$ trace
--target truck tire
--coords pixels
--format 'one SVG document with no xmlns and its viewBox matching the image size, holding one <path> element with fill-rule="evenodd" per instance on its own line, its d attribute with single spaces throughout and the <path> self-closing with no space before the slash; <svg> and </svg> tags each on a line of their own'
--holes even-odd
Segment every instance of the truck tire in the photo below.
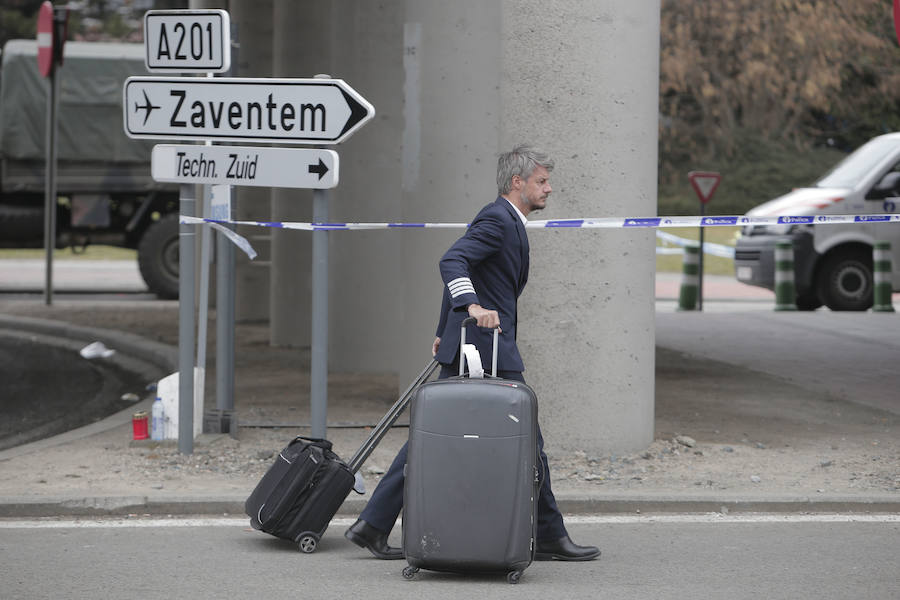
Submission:
<svg viewBox="0 0 900 600">
<path fill-rule="evenodd" d="M 873 305 L 873 268 L 872 253 L 859 247 L 833 253 L 827 256 L 818 272 L 817 281 L 818 294 L 828 308 L 834 311 L 865 311 Z"/>
<path fill-rule="evenodd" d="M 160 299 L 177 299 L 179 292 L 179 223 L 177 214 L 170 214 L 164 216 L 147 228 L 138 245 L 138 261 L 141 274 L 150 291 L 156 294 Z"/>
<path fill-rule="evenodd" d="M 810 290 L 805 293 L 796 295 L 796 304 L 799 311 L 813 311 L 824 305 L 814 290 Z"/>
</svg>

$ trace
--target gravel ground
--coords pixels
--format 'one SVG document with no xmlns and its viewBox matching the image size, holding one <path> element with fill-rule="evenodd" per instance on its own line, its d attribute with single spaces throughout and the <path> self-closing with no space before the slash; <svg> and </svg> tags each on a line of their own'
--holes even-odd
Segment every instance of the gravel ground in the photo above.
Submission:
<svg viewBox="0 0 900 600">
<path fill-rule="evenodd" d="M 585 451 L 564 453 L 549 451 L 556 494 L 656 494 L 796 496 L 900 494 L 900 442 L 898 416 L 808 392 L 776 378 L 708 361 L 701 362 L 671 350 L 657 348 L 656 440 L 647 448 L 624 456 L 595 455 Z M 170 494 L 249 493 L 280 449 L 295 435 L 308 433 L 308 350 L 270 347 L 264 325 L 238 325 L 236 332 L 236 411 L 241 427 L 237 438 L 205 435 L 196 441 L 193 455 L 180 455 L 174 443 L 132 442 L 130 422 L 44 450 L 0 461 L 0 487 L 7 496 Z M 80 301 L 59 301 L 49 308 L 35 301 L 0 300 L 0 313 L 66 321 L 85 326 L 119 329 L 171 345 L 177 341 L 177 304 L 169 302 L 87 303 Z M 398 388 L 396 376 L 331 373 L 329 383 L 329 420 L 346 425 L 328 429 L 337 453 L 348 459 L 395 398 Z M 392 429 L 362 470 L 370 491 L 407 435 L 406 427 Z M 207 402 L 214 404 L 213 390 L 207 390 Z M 207 381 L 215 382 L 212 364 Z"/>
</svg>

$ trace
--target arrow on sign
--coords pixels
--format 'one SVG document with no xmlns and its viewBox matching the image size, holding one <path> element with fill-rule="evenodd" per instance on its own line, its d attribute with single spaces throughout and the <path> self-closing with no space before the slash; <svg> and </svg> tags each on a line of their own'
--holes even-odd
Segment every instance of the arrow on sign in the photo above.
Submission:
<svg viewBox="0 0 900 600">
<path fill-rule="evenodd" d="M 312 164 L 308 166 L 308 173 L 318 174 L 318 178 L 320 181 L 329 170 L 321 158 L 319 158 L 318 165 Z"/>
</svg>

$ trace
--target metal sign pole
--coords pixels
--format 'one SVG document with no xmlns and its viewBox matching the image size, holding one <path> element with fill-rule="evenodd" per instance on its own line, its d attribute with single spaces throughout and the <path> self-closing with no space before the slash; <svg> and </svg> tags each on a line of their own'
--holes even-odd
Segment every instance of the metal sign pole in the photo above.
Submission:
<svg viewBox="0 0 900 600">
<path fill-rule="evenodd" d="M 56 180 L 57 150 L 56 129 L 58 102 L 57 104 L 58 68 L 54 61 L 48 81 L 49 85 L 47 102 L 46 143 L 45 192 L 44 238 L 46 262 L 45 267 L 45 281 L 44 300 L 46 305 L 52 305 L 53 297 L 52 275 L 53 271 L 53 252 L 56 240 Z"/>
<path fill-rule="evenodd" d="M 232 416 L 234 405 L 234 370 L 235 302 L 235 256 L 234 247 L 222 232 L 216 232 L 216 283 L 217 287 L 216 308 L 216 407 L 219 411 L 219 431 L 224 433 L 227 419 L 228 432 L 234 437 L 238 434 Z M 237 76 L 239 44 L 237 23 L 231 23 L 231 61 L 228 76 Z M 229 191 L 229 219 L 234 219 L 232 191 Z M 235 229 L 230 224 L 226 226 Z"/>
<path fill-rule="evenodd" d="M 195 238 L 195 226 L 191 225 L 181 224 L 179 230 L 179 397 L 178 424 L 178 450 L 183 454 L 192 454 L 194 437 L 193 432 L 193 419 L 195 322 L 194 310 L 195 298 L 194 286 Z M 186 216 L 195 216 L 196 196 L 195 185 L 183 184 L 180 188 L 180 214 Z"/>
<path fill-rule="evenodd" d="M 326 438 L 327 424 L 328 333 L 328 230 L 317 230 L 312 232 L 312 306 L 310 395 L 311 399 L 311 431 L 312 437 Z M 328 194 L 326 190 L 314 189 L 313 194 L 313 222 L 324 223 L 328 221 Z"/>
</svg>

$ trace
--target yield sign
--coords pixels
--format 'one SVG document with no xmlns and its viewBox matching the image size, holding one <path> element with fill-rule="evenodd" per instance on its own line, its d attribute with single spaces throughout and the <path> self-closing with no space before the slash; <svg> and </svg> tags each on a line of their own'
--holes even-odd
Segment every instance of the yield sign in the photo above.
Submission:
<svg viewBox="0 0 900 600">
<path fill-rule="evenodd" d="M 720 174 L 716 172 L 693 171 L 688 173 L 689 180 L 701 203 L 705 204 L 708 203 L 714 194 L 720 182 L 721 178 Z"/>
</svg>

